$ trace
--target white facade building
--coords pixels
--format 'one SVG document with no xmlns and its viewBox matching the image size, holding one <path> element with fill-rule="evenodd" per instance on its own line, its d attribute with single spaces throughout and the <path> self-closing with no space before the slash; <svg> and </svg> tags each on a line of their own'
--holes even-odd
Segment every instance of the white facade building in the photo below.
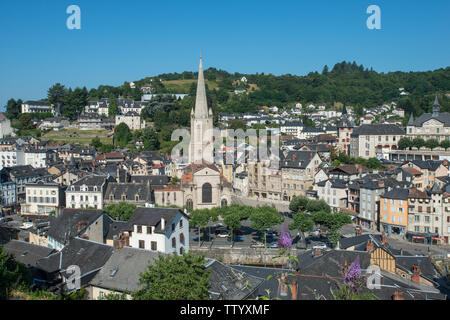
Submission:
<svg viewBox="0 0 450 320">
<path fill-rule="evenodd" d="M 4 168 L 5 167 L 12 167 L 21 165 L 25 165 L 25 160 L 24 151 L 20 150 L 0 150 L 0 169 Z"/>
<path fill-rule="evenodd" d="M 103 209 L 103 196 L 106 191 L 107 182 L 107 178 L 103 176 L 99 176 L 91 175 L 92 176 L 87 176 L 79 180 L 68 187 L 66 191 L 66 208 L 79 209 L 79 208 L 84 209 L 92 208 L 95 209 Z"/>
<path fill-rule="evenodd" d="M 139 207 L 130 220 L 130 226 L 132 226 L 132 232 L 129 241 L 131 247 L 169 254 L 177 253 L 179 255 L 189 251 L 189 219 L 181 210 L 177 209 L 149 208 L 143 207 Z"/>
</svg>

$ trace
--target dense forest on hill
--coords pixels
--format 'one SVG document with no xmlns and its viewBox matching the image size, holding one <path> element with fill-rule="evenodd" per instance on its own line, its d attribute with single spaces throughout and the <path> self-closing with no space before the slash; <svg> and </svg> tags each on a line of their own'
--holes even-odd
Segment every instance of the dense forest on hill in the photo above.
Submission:
<svg viewBox="0 0 450 320">
<path fill-rule="evenodd" d="M 312 72 L 305 76 L 298 76 L 289 74 L 278 76 L 270 74 L 251 74 L 231 73 L 213 68 L 205 69 L 205 77 L 207 81 L 207 92 L 210 103 L 216 113 L 221 112 L 235 113 L 256 112 L 259 106 L 288 106 L 298 102 L 304 104 L 323 104 L 330 108 L 341 109 L 344 105 L 353 106 L 358 114 L 363 115 L 363 107 L 373 107 L 396 100 L 399 106 L 405 110 L 408 117 L 412 113 L 416 117 L 425 112 L 430 112 L 435 95 L 438 93 L 442 111 L 450 111 L 450 99 L 444 98 L 445 94 L 450 92 L 450 67 L 424 72 L 400 72 L 380 73 L 357 64 L 343 61 L 330 69 L 326 65 L 321 73 Z M 122 97 L 139 100 L 142 94 L 139 87 L 145 84 L 151 84 L 155 93 L 186 93 L 191 95 L 183 104 L 177 103 L 182 123 L 186 123 L 187 112 L 195 103 L 196 81 L 198 72 L 186 72 L 162 74 L 135 81 L 137 87 L 132 89 L 127 81 L 119 87 L 101 85 L 88 91 L 84 88 L 70 89 L 58 84 L 49 89 L 48 101 L 61 103 L 63 115 L 75 119 L 89 100 L 104 98 Z M 10 100 L 7 109 L 15 111 L 6 113 L 13 118 L 17 116 L 18 102 Z M 235 88 L 245 88 L 248 94 L 234 94 Z M 401 97 L 399 88 L 404 88 L 410 95 Z M 247 79 L 247 83 L 239 81 L 244 75 Z"/>
<path fill-rule="evenodd" d="M 361 115 L 363 107 L 372 107 L 393 101 L 398 101 L 399 105 L 404 108 L 407 114 L 413 112 L 415 116 L 419 115 L 430 110 L 435 94 L 441 94 L 440 101 L 444 111 L 450 111 L 450 105 L 447 99 L 443 99 L 442 94 L 450 92 L 450 67 L 426 72 L 400 72 L 380 73 L 365 68 L 361 65 L 344 61 L 335 65 L 331 70 L 326 65 L 323 69 L 322 73 L 312 72 L 305 76 L 288 75 L 276 76 L 269 74 L 246 74 L 236 73 L 232 74 L 222 70 L 210 68 L 205 71 L 205 79 L 218 82 L 217 89 L 209 90 L 209 94 L 222 111 L 237 112 L 252 112 L 260 105 L 283 106 L 299 102 L 303 104 L 311 103 L 318 104 L 324 104 L 329 107 L 340 105 L 347 105 L 354 106 Z M 179 80 L 194 80 L 198 77 L 196 72 L 184 72 L 182 73 L 161 74 L 153 78 L 148 78 L 138 81 L 138 86 L 148 82 L 157 83 L 156 92 L 163 93 L 195 93 L 195 83 L 191 84 L 190 92 L 182 92 L 164 87 L 164 82 Z M 228 93 L 238 87 L 246 88 L 250 94 L 242 96 L 232 95 Z M 399 88 L 403 88 L 411 94 L 407 96 L 400 96 Z M 237 81 L 244 76 L 248 79 L 247 84 Z M 249 84 L 255 84 L 257 89 L 247 85 Z"/>
</svg>

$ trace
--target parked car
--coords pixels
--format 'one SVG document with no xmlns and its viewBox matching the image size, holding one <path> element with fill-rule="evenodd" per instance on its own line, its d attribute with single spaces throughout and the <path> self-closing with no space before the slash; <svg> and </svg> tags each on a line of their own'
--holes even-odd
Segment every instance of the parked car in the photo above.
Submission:
<svg viewBox="0 0 450 320">
<path fill-rule="evenodd" d="M 230 236 L 230 233 L 228 231 L 224 230 L 220 231 L 222 232 L 216 233 L 217 238 L 218 237 L 221 238 L 226 238 Z"/>
<path fill-rule="evenodd" d="M 252 248 L 263 248 L 265 247 L 264 243 L 259 242 L 255 241 L 252 241 L 251 245 L 249 246 Z"/>
<path fill-rule="evenodd" d="M 275 243 L 270 244 L 269 243 L 268 248 L 278 248 L 278 243 L 275 242 Z"/>
<path fill-rule="evenodd" d="M 315 249 L 326 249 L 327 247 L 328 246 L 324 243 L 322 242 L 318 242 L 314 244 L 312 248 Z"/>
</svg>

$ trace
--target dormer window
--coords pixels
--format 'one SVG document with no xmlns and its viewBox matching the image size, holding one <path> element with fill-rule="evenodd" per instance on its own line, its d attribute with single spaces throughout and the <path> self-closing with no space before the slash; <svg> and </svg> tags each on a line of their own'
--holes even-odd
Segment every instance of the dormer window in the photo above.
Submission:
<svg viewBox="0 0 450 320">
<path fill-rule="evenodd" d="M 139 201 L 139 195 L 137 195 L 136 194 L 135 199 L 136 202 Z"/>
<path fill-rule="evenodd" d="M 125 201 L 127 200 L 126 195 L 122 195 L 122 200 Z"/>
</svg>

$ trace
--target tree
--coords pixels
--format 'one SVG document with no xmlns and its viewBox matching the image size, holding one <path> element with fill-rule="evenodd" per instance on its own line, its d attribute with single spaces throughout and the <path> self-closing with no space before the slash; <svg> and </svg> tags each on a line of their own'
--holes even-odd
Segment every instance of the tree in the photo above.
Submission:
<svg viewBox="0 0 450 320">
<path fill-rule="evenodd" d="M 102 144 L 101 148 L 100 146 L 100 151 L 105 153 L 109 153 L 110 152 L 114 149 L 114 145 L 110 144 Z"/>
<path fill-rule="evenodd" d="M 413 148 L 414 147 L 419 148 L 419 149 L 425 146 L 425 140 L 419 137 L 418 137 L 416 138 L 412 141 Z"/>
<path fill-rule="evenodd" d="M 121 123 L 115 128 L 114 135 L 115 144 L 121 146 L 119 147 L 124 148 L 132 139 L 132 135 L 131 131 L 128 126 L 125 123 Z"/>
<path fill-rule="evenodd" d="M 102 143 L 100 139 L 98 138 L 100 137 L 97 137 L 93 138 L 91 142 L 91 146 L 96 147 L 94 148 L 99 149 L 102 145 Z"/>
<path fill-rule="evenodd" d="M 108 115 L 108 117 L 115 117 L 118 113 L 118 107 L 117 100 L 113 94 L 112 93 L 109 97 Z"/>
<path fill-rule="evenodd" d="M 329 205 L 322 199 L 318 200 L 309 200 L 307 204 L 305 209 L 308 211 L 312 212 L 316 212 L 323 211 L 328 213 L 331 212 L 331 209 Z"/>
<path fill-rule="evenodd" d="M 305 209 L 306 205 L 308 204 L 309 200 L 307 197 L 303 196 L 294 196 L 290 203 L 289 208 L 292 212 L 298 212 Z"/>
<path fill-rule="evenodd" d="M 230 229 L 231 233 L 231 239 L 233 242 L 234 238 L 234 235 L 235 231 L 241 227 L 241 219 L 239 215 L 235 213 L 231 213 L 233 214 L 228 214 L 228 215 L 224 217 L 224 224 Z"/>
<path fill-rule="evenodd" d="M 139 284 L 144 288 L 137 291 L 132 294 L 133 299 L 138 300 L 206 300 L 210 297 L 208 293 L 209 287 L 210 272 L 205 267 L 206 261 L 204 256 L 189 252 L 180 256 L 176 255 L 164 256 L 160 255 L 153 265 L 149 265 L 146 272 L 141 275 Z"/>
<path fill-rule="evenodd" d="M 4 250 L 0 246 L 0 300 L 4 300 L 8 299 L 12 290 L 17 288 L 23 285 L 28 286 L 31 284 L 32 277 L 30 272 L 25 265 L 16 261 L 9 255 L 2 251 Z"/>
<path fill-rule="evenodd" d="M 136 206 L 132 204 L 124 202 L 122 202 L 118 204 L 112 204 L 106 207 L 105 207 L 104 211 L 109 215 L 116 220 L 124 221 L 128 221 L 132 216 L 136 210 Z"/>
<path fill-rule="evenodd" d="M 254 229 L 264 232 L 264 236 L 265 246 L 267 242 L 266 239 L 267 229 L 272 227 L 283 222 L 283 218 L 277 210 L 273 208 L 268 206 L 263 207 L 259 208 L 250 216 L 251 226 Z"/>
<path fill-rule="evenodd" d="M 153 127 L 146 127 L 143 131 L 142 135 L 142 139 L 144 144 L 144 150 L 152 151 L 157 150 L 159 149 L 160 145 L 158 138 L 158 136 Z"/>
<path fill-rule="evenodd" d="M 402 137 L 398 142 L 398 148 L 403 149 L 401 150 L 407 149 L 413 146 L 413 142 L 410 138 L 406 137 Z"/>
<path fill-rule="evenodd" d="M 314 226 L 314 222 L 312 218 L 307 215 L 303 213 L 298 213 L 294 215 L 293 216 L 293 222 L 289 225 L 289 229 L 292 230 L 299 230 L 302 232 L 311 232 Z"/>
<path fill-rule="evenodd" d="M 450 140 L 443 140 L 440 144 L 441 147 L 445 149 L 450 148 Z"/>
<path fill-rule="evenodd" d="M 433 149 L 439 147 L 439 145 L 440 145 L 438 140 L 434 139 L 430 139 L 426 141 L 425 146 L 428 148 Z"/>
<path fill-rule="evenodd" d="M 367 160 L 366 165 L 369 169 L 377 169 L 381 168 L 381 161 L 379 159 L 375 158 L 371 158 Z"/>
<path fill-rule="evenodd" d="M 20 99 L 16 101 L 14 99 L 10 99 L 7 104 L 6 109 L 6 117 L 11 120 L 13 119 L 17 119 L 19 115 L 21 112 L 21 106 L 23 102 Z"/>
<path fill-rule="evenodd" d="M 193 227 L 198 227 L 198 245 L 200 248 L 201 242 L 201 228 L 205 228 L 210 220 L 211 215 L 210 217 L 209 211 L 208 209 L 205 209 L 201 210 L 195 210 L 191 213 L 190 218 L 190 225 L 195 226 Z"/>
<path fill-rule="evenodd" d="M 67 91 L 65 87 L 59 83 L 56 83 L 55 85 L 48 89 L 48 91 L 47 95 L 49 103 L 54 105 L 59 112 L 61 111 L 61 108 L 64 102 L 64 99 L 67 93 Z"/>
<path fill-rule="evenodd" d="M 14 121 L 14 125 L 17 129 L 22 130 L 30 130 L 35 129 L 35 125 L 33 124 L 32 115 L 28 113 L 23 113 L 25 114 L 20 114 L 17 121 Z"/>
</svg>

